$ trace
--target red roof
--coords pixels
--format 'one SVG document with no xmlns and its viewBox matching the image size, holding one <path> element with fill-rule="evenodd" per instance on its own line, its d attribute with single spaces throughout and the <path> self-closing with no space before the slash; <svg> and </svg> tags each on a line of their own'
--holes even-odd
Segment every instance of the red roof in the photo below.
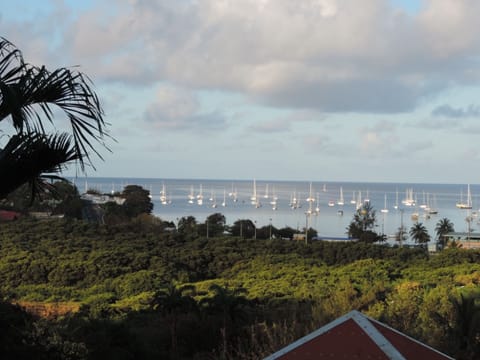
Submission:
<svg viewBox="0 0 480 360">
<path fill-rule="evenodd" d="M 21 214 L 17 212 L 14 211 L 0 210 L 0 220 L 3 221 L 10 221 L 15 220 L 20 217 Z"/>
<path fill-rule="evenodd" d="M 330 359 L 400 359 L 444 360 L 452 358 L 369 317 L 359 312 L 354 310 L 293 343 L 264 359 L 265 360 L 301 360 Z"/>
</svg>

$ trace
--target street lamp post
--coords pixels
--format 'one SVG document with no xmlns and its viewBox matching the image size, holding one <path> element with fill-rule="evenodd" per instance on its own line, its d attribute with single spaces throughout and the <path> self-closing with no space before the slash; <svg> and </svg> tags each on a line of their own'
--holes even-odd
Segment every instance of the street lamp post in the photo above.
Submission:
<svg viewBox="0 0 480 360">
<path fill-rule="evenodd" d="M 404 209 L 400 209 L 401 215 L 401 219 L 400 236 L 400 240 L 399 238 L 400 243 L 400 247 L 402 247 L 403 237 L 403 219 Z"/>
<path fill-rule="evenodd" d="M 309 243 L 308 242 L 308 222 L 309 212 L 305 212 L 306 216 L 306 220 L 305 233 L 305 244 Z"/>
<path fill-rule="evenodd" d="M 272 237 L 272 218 L 270 218 L 269 221 L 269 239 L 273 238 Z"/>
</svg>

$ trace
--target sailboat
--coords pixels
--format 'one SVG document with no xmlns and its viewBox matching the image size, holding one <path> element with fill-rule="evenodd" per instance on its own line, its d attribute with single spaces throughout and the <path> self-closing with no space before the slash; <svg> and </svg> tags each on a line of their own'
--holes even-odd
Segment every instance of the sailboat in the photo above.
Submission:
<svg viewBox="0 0 480 360">
<path fill-rule="evenodd" d="M 316 205 L 315 210 L 315 215 L 318 215 L 320 213 L 320 209 L 319 204 L 320 204 L 319 199 L 319 193 L 317 193 Z"/>
<path fill-rule="evenodd" d="M 351 204 L 356 204 L 355 191 L 353 191 L 352 194 L 352 199 L 350 201 Z"/>
<path fill-rule="evenodd" d="M 166 188 L 165 184 L 162 184 L 162 189 L 160 193 L 160 200 L 163 205 L 166 205 L 167 203 L 167 197 Z"/>
<path fill-rule="evenodd" d="M 190 192 L 188 196 L 188 203 L 193 204 L 194 202 L 195 197 L 194 193 L 194 189 L 193 185 L 191 185 L 190 190 Z"/>
<path fill-rule="evenodd" d="M 396 189 L 396 197 L 395 202 L 394 209 L 398 209 L 398 189 Z"/>
<path fill-rule="evenodd" d="M 298 204 L 297 205 L 296 191 L 295 191 L 291 194 L 290 201 L 290 206 L 292 209 L 296 209 Z"/>
<path fill-rule="evenodd" d="M 343 189 L 344 188 L 340 187 L 340 197 L 338 201 L 337 200 L 337 205 L 341 205 L 340 206 L 344 205 L 344 202 Z"/>
<path fill-rule="evenodd" d="M 404 200 L 402 200 L 402 203 L 406 206 L 415 206 L 415 201 L 413 198 L 413 190 L 412 188 L 408 188 L 407 190 L 406 188 L 406 195 Z"/>
<path fill-rule="evenodd" d="M 357 198 L 356 206 L 356 210 L 359 210 L 362 206 L 363 205 L 362 202 L 362 196 L 361 191 L 358 191 Z"/>
<path fill-rule="evenodd" d="M 226 207 L 227 206 L 226 201 L 226 189 L 224 189 L 224 194 L 223 198 L 222 207 Z"/>
<path fill-rule="evenodd" d="M 433 195 L 433 199 L 431 203 L 429 204 L 429 208 L 428 213 L 431 214 L 438 214 L 436 199 L 436 197 L 434 193 Z"/>
<path fill-rule="evenodd" d="M 382 213 L 388 213 L 389 211 L 387 207 L 387 195 L 385 192 L 384 199 L 384 208 L 382 209 L 381 210 Z"/>
<path fill-rule="evenodd" d="M 270 203 L 272 206 L 272 210 L 277 210 L 277 202 L 278 198 L 275 192 L 275 188 L 273 186 L 272 193 L 272 201 L 271 199 Z"/>
<path fill-rule="evenodd" d="M 312 184 L 310 181 L 309 194 L 309 195 L 307 199 L 305 200 L 310 203 L 311 203 L 315 201 L 314 197 L 313 199 L 312 188 Z"/>
<path fill-rule="evenodd" d="M 269 186 L 267 182 L 265 190 L 264 198 L 267 199 L 269 198 Z"/>
<path fill-rule="evenodd" d="M 313 208 L 313 204 L 315 201 L 314 197 L 313 199 L 312 188 L 312 184 L 310 181 L 309 193 L 308 198 L 305 200 L 309 203 L 309 207 L 307 211 L 306 212 L 307 215 L 310 215 L 314 213 Z"/>
<path fill-rule="evenodd" d="M 422 204 L 419 206 L 420 208 L 425 210 L 427 207 L 427 203 L 425 191 L 423 191 L 423 197 Z"/>
<path fill-rule="evenodd" d="M 201 206 L 202 204 L 203 206 L 203 191 L 202 184 L 200 184 L 199 192 L 197 196 L 196 195 L 197 200 L 197 204 Z"/>
<path fill-rule="evenodd" d="M 210 200 L 211 202 L 211 207 L 213 208 L 217 208 L 216 198 L 215 193 L 213 188 L 212 187 Z"/>
<path fill-rule="evenodd" d="M 367 188 L 366 195 L 366 196 L 363 201 L 365 202 L 363 203 L 369 203 L 370 201 L 369 195 L 369 191 Z"/>
<path fill-rule="evenodd" d="M 472 209 L 472 203 L 470 191 L 470 186 L 468 183 L 467 188 L 467 201 L 465 204 L 463 201 L 462 191 L 461 194 L 461 198 L 460 202 L 456 203 L 456 207 L 460 209 Z"/>
<path fill-rule="evenodd" d="M 261 207 L 260 201 L 258 200 L 257 193 L 256 185 L 256 181 L 254 178 L 253 183 L 253 193 L 250 199 L 251 200 L 251 204 L 255 206 L 257 208 Z"/>
</svg>

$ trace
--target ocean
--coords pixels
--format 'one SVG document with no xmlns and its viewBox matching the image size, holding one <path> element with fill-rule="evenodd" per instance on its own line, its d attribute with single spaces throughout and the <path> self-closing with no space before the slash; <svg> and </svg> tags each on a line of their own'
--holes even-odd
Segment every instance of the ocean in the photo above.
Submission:
<svg viewBox="0 0 480 360">
<path fill-rule="evenodd" d="M 456 231 L 477 231 L 480 227 L 477 211 L 480 205 L 480 184 L 452 184 L 372 183 L 350 182 L 247 180 L 162 179 L 132 178 L 110 178 L 90 177 L 72 179 L 82 193 L 90 188 L 105 193 L 122 190 L 126 185 L 133 184 L 141 186 L 150 192 L 154 206 L 153 213 L 163 220 L 177 222 L 183 216 L 194 216 L 198 222 L 204 222 L 207 217 L 215 212 L 225 215 L 228 226 L 240 219 L 250 219 L 259 227 L 271 224 L 278 228 L 289 226 L 300 230 L 304 229 L 306 224 L 314 229 L 322 236 L 345 237 L 347 228 L 356 210 L 357 203 L 368 200 L 376 212 L 377 223 L 375 231 L 393 237 L 403 223 L 407 230 L 417 221 L 424 225 L 434 239 L 436 223 L 442 218 L 448 218 L 454 225 Z M 455 206 L 457 202 L 467 203 L 468 187 L 470 189 L 472 209 L 460 209 Z M 438 214 L 428 214 L 424 206 L 437 210 Z M 199 206 L 198 195 L 203 196 L 203 203 Z M 344 205 L 338 204 L 342 193 Z M 405 199 L 416 204 L 409 204 Z M 276 204 L 272 204 L 276 196 Z"/>
</svg>

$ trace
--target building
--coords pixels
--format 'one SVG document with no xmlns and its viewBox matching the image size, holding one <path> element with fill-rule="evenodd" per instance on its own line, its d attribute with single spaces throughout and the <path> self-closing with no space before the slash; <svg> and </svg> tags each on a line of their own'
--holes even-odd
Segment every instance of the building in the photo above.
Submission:
<svg viewBox="0 0 480 360">
<path fill-rule="evenodd" d="M 386 359 L 403 360 L 408 359 L 439 360 L 454 359 L 382 323 L 354 310 L 280 350 L 263 360 L 307 360 L 328 359 L 332 360 L 339 359 Z"/>
<path fill-rule="evenodd" d="M 0 221 L 13 221 L 18 219 L 21 215 L 20 213 L 13 211 L 4 210 L 0 210 Z"/>
<path fill-rule="evenodd" d="M 445 235 L 446 243 L 455 241 L 458 246 L 465 249 L 480 249 L 480 233 L 468 232 L 451 232 Z"/>
<path fill-rule="evenodd" d="M 346 237 L 342 237 L 324 236 L 317 236 L 312 238 L 312 240 L 316 240 L 332 242 L 355 242 L 359 240 L 356 238 Z"/>
</svg>

